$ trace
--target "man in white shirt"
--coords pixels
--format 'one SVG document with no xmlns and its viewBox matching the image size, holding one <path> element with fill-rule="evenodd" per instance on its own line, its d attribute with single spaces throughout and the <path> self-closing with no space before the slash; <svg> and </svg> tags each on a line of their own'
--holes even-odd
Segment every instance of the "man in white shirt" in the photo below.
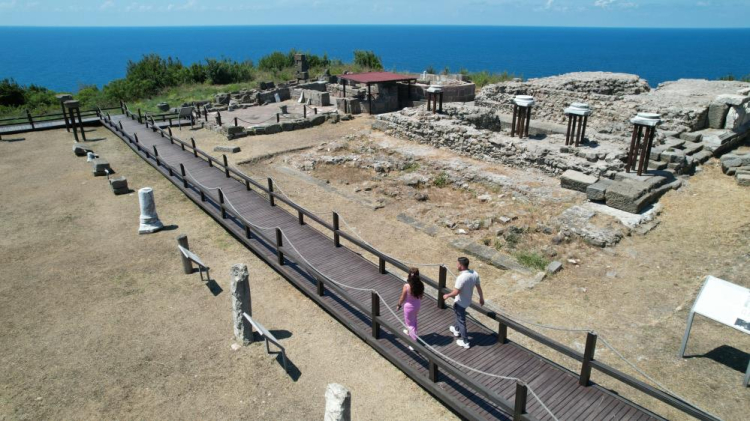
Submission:
<svg viewBox="0 0 750 421">
<path fill-rule="evenodd" d="M 483 307 L 484 303 L 483 292 L 480 283 L 479 275 L 474 271 L 469 269 L 469 259 L 461 256 L 458 260 L 458 269 L 460 273 L 457 277 L 453 291 L 443 296 L 446 299 L 455 297 L 453 308 L 455 313 L 457 326 L 450 326 L 449 329 L 455 337 L 461 337 L 456 342 L 457 345 L 467 349 L 470 347 L 466 328 L 466 310 L 470 305 L 474 287 L 476 286 L 480 298 L 479 302 Z"/>
</svg>

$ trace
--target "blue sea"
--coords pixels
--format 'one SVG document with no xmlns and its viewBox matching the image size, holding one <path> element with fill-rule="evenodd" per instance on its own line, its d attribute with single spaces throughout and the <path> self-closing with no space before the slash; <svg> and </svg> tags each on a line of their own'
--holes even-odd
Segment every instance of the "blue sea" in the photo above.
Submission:
<svg viewBox="0 0 750 421">
<path fill-rule="evenodd" d="M 462 26 L 231 26 L 227 27 L 170 27 L 90 28 L 0 27 L 0 79 L 10 77 L 23 84 L 35 84 L 58 90 L 76 91 L 83 84 L 103 85 L 125 75 L 127 60 L 139 60 L 143 54 L 152 53 L 179 58 L 186 65 L 208 57 L 258 61 L 259 57 L 276 50 L 287 51 L 292 48 L 350 61 L 354 49 L 374 50 L 388 70 L 420 72 L 430 65 L 441 71 L 446 67 L 455 72 L 462 68 L 470 70 L 508 71 L 527 78 L 547 76 L 575 71 L 605 71 L 635 73 L 646 79 L 652 87 L 664 81 L 682 78 L 702 78 L 715 79 L 731 73 L 737 76 L 750 74 L 750 29 L 638 29 Z"/>
</svg>

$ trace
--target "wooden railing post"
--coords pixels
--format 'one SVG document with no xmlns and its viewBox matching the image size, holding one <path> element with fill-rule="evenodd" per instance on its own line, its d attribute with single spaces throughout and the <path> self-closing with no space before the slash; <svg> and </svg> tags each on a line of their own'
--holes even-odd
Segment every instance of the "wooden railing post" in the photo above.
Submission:
<svg viewBox="0 0 750 421">
<path fill-rule="evenodd" d="M 246 237 L 247 239 L 251 239 L 251 231 L 249 225 L 245 224 L 245 231 Z"/>
<path fill-rule="evenodd" d="M 219 126 L 221 126 L 222 125 L 220 112 L 218 110 L 217 112 L 216 121 Z"/>
<path fill-rule="evenodd" d="M 429 378 L 432 382 L 436 382 L 438 381 L 439 373 L 438 365 L 431 359 L 429 361 L 428 370 Z"/>
<path fill-rule="evenodd" d="M 236 116 L 234 119 L 234 126 L 237 127 L 238 125 L 238 119 Z"/>
<path fill-rule="evenodd" d="M 594 360 L 596 344 L 597 340 L 597 334 L 594 332 L 589 332 L 587 335 L 586 344 L 583 359 L 581 371 L 579 379 L 579 384 L 583 386 L 588 386 L 591 374 L 591 361 Z"/>
<path fill-rule="evenodd" d="M 316 291 L 318 296 L 324 296 L 324 293 L 325 289 L 323 281 L 320 277 L 316 277 Z"/>
<path fill-rule="evenodd" d="M 224 195 L 221 189 L 217 189 L 219 198 L 222 219 L 226 219 L 226 212 L 224 204 Z"/>
<path fill-rule="evenodd" d="M 207 201 L 206 200 L 205 194 L 204 190 L 199 187 L 195 186 L 199 189 L 201 200 L 203 202 Z"/>
<path fill-rule="evenodd" d="M 516 384 L 516 388 L 515 403 L 514 408 L 513 421 L 522 421 L 522 415 L 526 414 L 527 393 L 527 386 L 518 382 Z"/>
<path fill-rule="evenodd" d="M 375 291 L 371 291 L 371 318 L 372 336 L 376 339 L 380 339 L 380 325 L 377 320 L 377 317 L 380 316 L 380 296 Z"/>
<path fill-rule="evenodd" d="M 184 188 L 188 189 L 188 183 L 187 181 L 185 168 L 183 164 L 181 163 L 180 162 L 180 167 L 181 175 L 183 180 L 183 184 Z"/>
<path fill-rule="evenodd" d="M 154 144 L 153 149 L 154 153 L 154 157 L 156 161 L 157 165 L 157 167 L 160 166 L 160 162 L 157 148 Z"/>
<path fill-rule="evenodd" d="M 27 118 L 31 127 L 32 130 L 35 130 L 35 126 L 33 120 L 33 119 L 28 109 L 26 109 Z"/>
<path fill-rule="evenodd" d="M 193 272 L 192 261 L 188 258 L 180 251 L 181 260 L 184 274 L 192 274 Z M 183 234 L 177 237 L 178 244 L 187 250 L 189 250 L 189 246 L 188 239 L 187 235 Z"/>
<path fill-rule="evenodd" d="M 172 131 L 170 126 L 167 127 L 170 139 L 170 142 L 173 143 L 172 136 L 173 136 Z"/>
<path fill-rule="evenodd" d="M 140 108 L 138 108 L 138 121 L 141 125 L 143 123 L 142 118 L 142 113 Z"/>
<path fill-rule="evenodd" d="M 168 126 L 168 130 L 171 126 L 172 124 L 172 120 L 171 116 L 168 120 L 169 125 Z M 171 129 L 170 131 L 170 136 L 171 134 Z"/>
<path fill-rule="evenodd" d="M 121 132 L 125 129 L 123 129 L 122 121 L 119 121 L 118 124 L 119 128 Z"/>
<path fill-rule="evenodd" d="M 279 113 L 276 113 L 276 118 L 278 124 L 280 122 L 280 118 Z"/>
<path fill-rule="evenodd" d="M 444 309 L 446 308 L 443 290 L 446 286 L 447 272 L 447 268 L 441 265 L 439 268 L 438 291 L 437 292 L 437 304 L 439 309 Z"/>
<path fill-rule="evenodd" d="M 385 274 L 386 272 L 386 261 L 383 257 L 379 257 L 379 273 L 381 274 Z"/>
<path fill-rule="evenodd" d="M 281 248 L 283 245 L 282 232 L 280 228 L 276 228 L 276 234 L 277 256 L 279 265 L 283 265 L 284 263 L 284 257 Z"/>
<path fill-rule="evenodd" d="M 333 212 L 333 227 L 334 243 L 335 247 L 339 247 L 341 246 L 340 241 L 339 228 L 340 230 L 339 223 L 339 215 L 335 212 Z"/>
<path fill-rule="evenodd" d="M 226 178 L 230 178 L 230 175 L 228 165 L 228 160 L 226 155 L 224 153 L 223 156 L 223 163 L 225 171 Z"/>
<path fill-rule="evenodd" d="M 507 342 L 508 329 L 507 325 L 502 322 L 499 322 L 498 335 L 498 343 L 503 344 Z"/>
<path fill-rule="evenodd" d="M 298 221 L 300 225 L 304 225 L 304 214 L 301 210 L 299 211 L 298 212 Z"/>
<path fill-rule="evenodd" d="M 268 184 L 269 198 L 269 202 L 271 206 L 275 206 L 275 202 L 273 194 L 273 180 L 270 178 L 268 178 Z"/>
<path fill-rule="evenodd" d="M 306 118 L 307 116 L 307 110 L 306 105 L 303 104 L 303 118 Z"/>
<path fill-rule="evenodd" d="M 249 191 L 251 190 L 250 185 L 250 181 L 246 179 L 245 180 L 246 190 Z"/>
<path fill-rule="evenodd" d="M 196 144 L 194 138 L 191 137 L 191 144 L 193 151 L 194 157 L 198 157 L 197 152 Z"/>
</svg>

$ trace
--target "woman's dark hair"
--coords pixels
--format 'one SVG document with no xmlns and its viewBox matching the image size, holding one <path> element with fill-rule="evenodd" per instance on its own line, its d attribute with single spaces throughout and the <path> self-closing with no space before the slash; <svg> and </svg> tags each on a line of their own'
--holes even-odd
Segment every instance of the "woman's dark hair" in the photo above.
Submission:
<svg viewBox="0 0 750 421">
<path fill-rule="evenodd" d="M 419 268 L 410 268 L 407 279 L 407 281 L 410 287 L 410 291 L 411 295 L 421 300 L 424 292 L 424 285 L 420 277 Z"/>
</svg>

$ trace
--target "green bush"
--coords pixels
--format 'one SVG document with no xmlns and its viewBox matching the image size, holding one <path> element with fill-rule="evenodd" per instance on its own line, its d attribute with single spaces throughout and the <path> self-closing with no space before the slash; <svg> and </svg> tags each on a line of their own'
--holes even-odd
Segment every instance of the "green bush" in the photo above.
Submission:
<svg viewBox="0 0 750 421">
<path fill-rule="evenodd" d="M 735 81 L 750 82 L 750 74 L 744 76 L 739 78 L 735 77 L 732 73 L 727 75 L 723 76 L 719 80 L 726 81 Z"/>
<path fill-rule="evenodd" d="M 13 79 L 6 78 L 0 81 L 0 106 L 20 106 L 25 104 L 25 89 L 21 86 Z"/>
<path fill-rule="evenodd" d="M 368 69 L 375 70 L 382 70 L 383 68 L 381 60 L 373 51 L 355 50 L 354 53 L 354 64 L 361 66 Z"/>
<path fill-rule="evenodd" d="M 441 188 L 442 188 L 448 185 L 448 181 L 449 182 L 447 173 L 443 172 L 442 172 L 434 179 L 433 183 L 436 187 Z"/>
<path fill-rule="evenodd" d="M 258 62 L 258 68 L 262 70 L 271 71 L 278 71 L 294 65 L 293 55 L 291 56 L 291 60 L 289 60 L 289 55 L 278 51 L 276 51 L 263 57 L 262 56 Z"/>
</svg>

